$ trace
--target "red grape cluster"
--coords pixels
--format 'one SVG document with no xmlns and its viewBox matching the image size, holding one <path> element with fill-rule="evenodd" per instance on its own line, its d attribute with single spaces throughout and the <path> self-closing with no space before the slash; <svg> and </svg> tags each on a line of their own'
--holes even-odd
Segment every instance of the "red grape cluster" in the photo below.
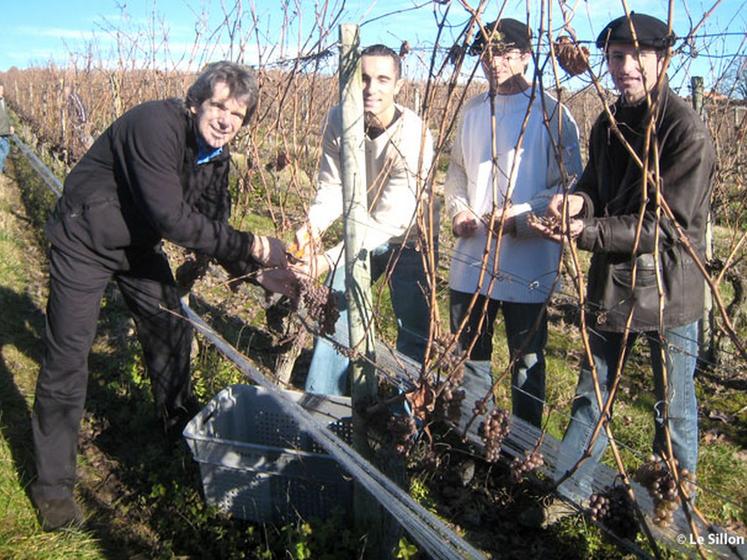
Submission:
<svg viewBox="0 0 747 560">
<path fill-rule="evenodd" d="M 478 431 L 483 440 L 485 456 L 488 462 L 495 462 L 499 459 L 501 446 L 502 443 L 509 433 L 510 429 L 510 413 L 506 410 L 495 407 L 480 426 Z"/>
<path fill-rule="evenodd" d="M 303 278 L 299 280 L 303 303 L 310 317 L 318 320 L 321 334 L 332 335 L 335 333 L 335 325 L 339 316 L 339 312 L 334 294 L 330 288 L 324 285 L 320 284 L 309 278 Z"/>
<path fill-rule="evenodd" d="M 510 467 L 512 481 L 517 484 L 522 482 L 527 474 L 542 466 L 544 463 L 544 458 L 539 449 L 533 449 L 533 450 L 525 452 L 523 456 L 516 456 L 512 461 Z"/>
<path fill-rule="evenodd" d="M 415 441 L 417 434 L 417 425 L 415 420 L 411 415 L 392 414 L 387 421 L 387 429 L 392 441 L 393 446 L 396 452 L 403 455 L 407 454 L 410 450 Z"/>
<path fill-rule="evenodd" d="M 636 472 L 635 479 L 646 488 L 654 503 L 654 523 L 660 527 L 668 527 L 672 522 L 674 513 L 682 502 L 677 487 L 677 483 L 666 462 L 653 454 Z M 686 493 L 694 482 L 694 478 L 687 469 L 681 469 L 678 475 Z"/>
<path fill-rule="evenodd" d="M 606 487 L 603 492 L 592 494 L 589 504 L 591 519 L 603 525 L 619 537 L 634 540 L 638 532 L 638 525 L 635 518 L 635 512 L 633 503 L 624 486 L 617 485 Z"/>
</svg>

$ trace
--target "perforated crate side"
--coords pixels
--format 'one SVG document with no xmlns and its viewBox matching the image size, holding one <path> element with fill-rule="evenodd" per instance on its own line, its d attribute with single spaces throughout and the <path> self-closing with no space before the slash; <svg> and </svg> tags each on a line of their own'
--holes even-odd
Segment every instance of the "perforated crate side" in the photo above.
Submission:
<svg viewBox="0 0 747 560">
<path fill-rule="evenodd" d="M 261 388 L 240 385 L 228 387 L 219 393 L 185 428 L 184 435 L 195 459 L 200 465 L 206 501 L 240 518 L 261 522 L 291 519 L 297 514 L 303 517 L 327 516 L 338 506 L 349 512 L 352 502 L 352 482 L 347 478 L 343 469 L 316 444 L 310 436 L 284 414 L 277 403 Z M 351 420 L 340 416 L 350 413 L 349 400 L 342 398 L 330 400 L 323 397 L 285 391 L 287 396 L 309 408 L 312 415 L 326 422 L 331 429 L 349 441 L 351 436 Z M 296 445 L 296 449 L 286 447 L 289 442 Z"/>
</svg>

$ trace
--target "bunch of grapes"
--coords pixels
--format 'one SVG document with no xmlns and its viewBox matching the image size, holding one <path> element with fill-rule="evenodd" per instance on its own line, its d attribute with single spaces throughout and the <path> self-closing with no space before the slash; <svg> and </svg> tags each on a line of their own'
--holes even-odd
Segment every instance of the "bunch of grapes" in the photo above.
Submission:
<svg viewBox="0 0 747 560">
<path fill-rule="evenodd" d="M 522 482 L 527 474 L 542 466 L 544 463 L 544 458 L 539 449 L 533 449 L 533 450 L 525 452 L 523 456 L 518 456 L 513 459 L 510 466 L 511 476 L 512 481 L 517 484 Z"/>
<path fill-rule="evenodd" d="M 488 407 L 487 400 L 483 399 L 475 400 L 474 406 L 472 411 L 474 416 L 483 416 L 487 415 L 488 411 Z"/>
<path fill-rule="evenodd" d="M 462 403 L 465 397 L 465 391 L 459 388 L 462 383 L 464 375 L 464 365 L 460 356 L 450 350 L 453 340 L 448 336 L 435 336 L 432 345 L 434 359 L 439 373 L 439 378 L 445 380 L 435 386 L 436 399 L 434 411 L 435 416 L 457 424 L 461 416 Z"/>
<path fill-rule="evenodd" d="M 441 458 L 432 447 L 429 447 L 424 454 L 421 463 L 422 467 L 426 470 L 430 472 L 436 472 L 441 464 Z"/>
<path fill-rule="evenodd" d="M 680 505 L 681 501 L 677 487 L 677 483 L 666 462 L 653 455 L 636 472 L 635 479 L 646 488 L 654 503 L 654 523 L 660 527 L 668 527 L 672 522 L 674 513 Z M 681 469 L 679 475 L 684 488 L 688 488 L 694 481 L 690 472 L 686 469 Z M 675 467 L 678 462 L 675 460 Z"/>
<path fill-rule="evenodd" d="M 438 396 L 436 399 L 434 411 L 436 416 L 456 424 L 460 421 L 462 403 L 466 395 L 464 390 L 457 387 L 450 379 L 441 384 L 437 389 Z"/>
<path fill-rule="evenodd" d="M 480 426 L 478 431 L 483 440 L 484 444 L 485 457 L 488 462 L 495 462 L 499 459 L 501 446 L 502 443 L 509 433 L 510 429 L 510 413 L 503 409 L 495 407 Z"/>
<path fill-rule="evenodd" d="M 417 425 L 415 420 L 411 415 L 392 414 L 387 421 L 387 428 L 392 441 L 393 446 L 396 452 L 402 455 L 407 454 L 415 441 L 417 433 Z"/>
<path fill-rule="evenodd" d="M 529 224 L 540 226 L 546 228 L 550 233 L 555 234 L 560 234 L 562 230 L 561 226 L 561 222 L 559 217 L 544 216 L 538 216 L 532 213 L 529 217 Z"/>
<path fill-rule="evenodd" d="M 452 346 L 452 338 L 450 334 L 447 336 L 435 336 L 432 343 L 433 355 L 439 363 L 439 369 L 455 381 L 456 384 L 460 384 L 463 376 L 463 368 L 460 368 L 461 358 L 457 353 L 449 350 Z M 453 378 L 455 373 L 459 378 L 458 380 Z"/>
<path fill-rule="evenodd" d="M 309 315 L 318 320 L 321 334 L 332 335 L 335 333 L 335 326 L 336 322 L 339 317 L 339 312 L 334 294 L 330 288 L 324 285 L 319 284 L 310 278 L 303 278 L 299 280 L 303 303 Z"/>
<path fill-rule="evenodd" d="M 605 487 L 604 492 L 592 494 L 589 504 L 591 519 L 603 525 L 619 537 L 634 540 L 638 532 L 638 525 L 635 518 L 634 505 L 624 486 L 619 485 Z"/>
</svg>

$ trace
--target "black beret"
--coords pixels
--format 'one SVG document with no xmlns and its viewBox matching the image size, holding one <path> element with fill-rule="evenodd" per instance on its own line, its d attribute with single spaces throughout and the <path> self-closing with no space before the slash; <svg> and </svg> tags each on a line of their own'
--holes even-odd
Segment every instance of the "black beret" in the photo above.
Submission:
<svg viewBox="0 0 747 560">
<path fill-rule="evenodd" d="M 669 33 L 667 24 L 658 19 L 648 15 L 630 12 L 630 20 L 635 30 L 639 46 L 659 50 L 663 50 L 673 45 L 675 40 L 674 32 Z M 607 45 L 616 43 L 635 44 L 627 16 L 622 16 L 609 22 L 599 35 L 596 41 L 596 46 L 601 49 L 605 49 Z"/>
<path fill-rule="evenodd" d="M 514 19 L 509 18 L 505 18 L 500 20 L 489 23 L 484 26 L 485 33 L 490 35 L 490 43 L 504 47 L 507 49 L 517 49 L 523 52 L 531 51 L 531 32 L 526 24 Z M 485 36 L 479 28 L 475 38 L 469 49 L 469 54 L 476 55 L 482 53 L 485 43 Z"/>
</svg>

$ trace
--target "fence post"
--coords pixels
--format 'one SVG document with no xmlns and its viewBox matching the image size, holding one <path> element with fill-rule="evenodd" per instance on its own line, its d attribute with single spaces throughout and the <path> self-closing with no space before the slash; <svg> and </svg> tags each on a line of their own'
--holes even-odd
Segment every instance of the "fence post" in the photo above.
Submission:
<svg viewBox="0 0 747 560">
<path fill-rule="evenodd" d="M 713 353 L 713 308 L 712 295 L 707 284 L 705 287 L 703 315 L 699 325 L 699 359 L 702 363 L 707 364 L 711 363 L 714 358 Z M 691 81 L 692 104 L 695 111 L 700 115 L 703 120 L 706 120 L 704 105 L 704 91 L 703 78 L 698 76 L 692 76 Z M 710 262 L 713 257 L 713 233 L 712 216 L 709 211 L 706 224 L 705 243 L 705 253 L 706 263 Z"/>
<path fill-rule="evenodd" d="M 364 231 L 361 225 L 367 223 L 367 205 L 362 78 L 360 68 L 359 40 L 358 25 L 343 23 L 340 27 L 340 95 L 342 115 L 341 161 L 346 287 L 346 297 L 348 308 L 350 347 L 356 350 L 355 357 L 350 360 L 349 373 L 351 381 L 353 432 L 353 447 L 376 465 L 376 455 L 369 443 L 367 422 L 360 412 L 362 407 L 372 404 L 377 394 L 377 383 L 373 364 L 375 360 L 373 319 L 370 289 L 370 257 L 362 245 Z M 358 529 L 367 534 L 366 553 L 373 558 L 387 558 L 391 556 L 392 521 L 377 501 L 360 487 L 356 486 L 354 497 L 355 522 Z"/>
</svg>

